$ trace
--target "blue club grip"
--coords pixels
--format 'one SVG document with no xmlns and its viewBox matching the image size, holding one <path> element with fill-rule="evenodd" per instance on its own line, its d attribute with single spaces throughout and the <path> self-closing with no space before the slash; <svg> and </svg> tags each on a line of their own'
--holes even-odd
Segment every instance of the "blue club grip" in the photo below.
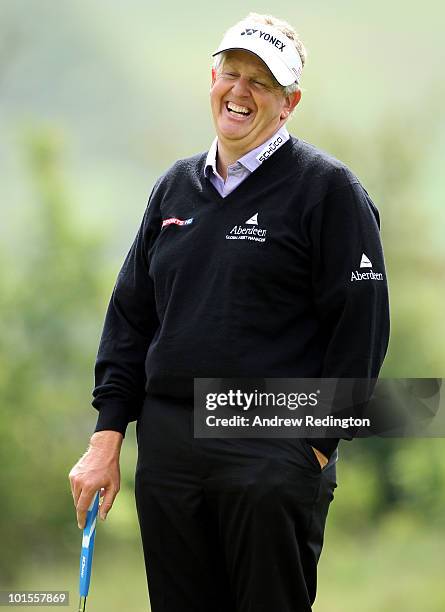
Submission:
<svg viewBox="0 0 445 612">
<path fill-rule="evenodd" d="M 79 591 L 81 597 L 86 597 L 88 594 L 90 582 L 92 562 L 94 548 L 94 544 L 96 528 L 96 521 L 99 504 L 99 490 L 95 495 L 91 503 L 87 513 L 86 522 L 83 532 L 81 555 L 80 556 L 80 574 Z"/>
</svg>

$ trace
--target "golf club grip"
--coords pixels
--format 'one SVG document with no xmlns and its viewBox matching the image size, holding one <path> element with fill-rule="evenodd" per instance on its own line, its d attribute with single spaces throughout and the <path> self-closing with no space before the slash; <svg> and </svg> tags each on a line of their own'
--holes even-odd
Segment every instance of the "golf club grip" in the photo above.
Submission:
<svg viewBox="0 0 445 612">
<path fill-rule="evenodd" d="M 91 572 L 92 561 L 94 549 L 94 545 L 96 526 L 96 521 L 99 504 L 99 490 L 95 495 L 91 503 L 87 513 L 86 522 L 83 532 L 81 555 L 80 556 L 80 573 L 79 592 L 81 597 L 86 597 L 88 594 Z"/>
</svg>

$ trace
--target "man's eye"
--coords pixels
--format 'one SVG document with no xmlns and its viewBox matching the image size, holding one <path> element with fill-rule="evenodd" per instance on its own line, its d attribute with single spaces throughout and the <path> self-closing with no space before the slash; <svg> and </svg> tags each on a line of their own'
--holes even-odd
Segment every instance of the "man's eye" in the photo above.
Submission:
<svg viewBox="0 0 445 612">
<path fill-rule="evenodd" d="M 236 78 L 237 75 L 234 73 L 229 72 L 225 72 L 223 73 L 225 77 L 232 78 Z"/>
</svg>

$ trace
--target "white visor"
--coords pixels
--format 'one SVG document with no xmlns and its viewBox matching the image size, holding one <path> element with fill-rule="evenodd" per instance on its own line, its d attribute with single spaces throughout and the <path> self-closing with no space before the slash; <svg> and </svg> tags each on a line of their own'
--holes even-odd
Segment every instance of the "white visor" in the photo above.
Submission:
<svg viewBox="0 0 445 612">
<path fill-rule="evenodd" d="M 228 30 L 217 50 L 212 55 L 214 56 L 224 51 L 240 49 L 250 51 L 259 57 L 268 67 L 276 79 L 283 87 L 300 81 L 302 70 L 301 58 L 292 41 L 279 30 L 271 26 L 253 22 L 241 22 Z"/>
</svg>

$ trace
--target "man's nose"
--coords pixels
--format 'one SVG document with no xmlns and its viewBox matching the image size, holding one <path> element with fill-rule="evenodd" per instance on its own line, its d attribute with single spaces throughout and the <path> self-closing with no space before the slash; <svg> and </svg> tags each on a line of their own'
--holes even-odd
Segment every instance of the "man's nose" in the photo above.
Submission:
<svg viewBox="0 0 445 612">
<path fill-rule="evenodd" d="M 238 77 L 234 83 L 233 87 L 232 88 L 232 92 L 238 96 L 243 97 L 250 95 L 250 85 L 249 80 L 243 77 Z"/>
</svg>

